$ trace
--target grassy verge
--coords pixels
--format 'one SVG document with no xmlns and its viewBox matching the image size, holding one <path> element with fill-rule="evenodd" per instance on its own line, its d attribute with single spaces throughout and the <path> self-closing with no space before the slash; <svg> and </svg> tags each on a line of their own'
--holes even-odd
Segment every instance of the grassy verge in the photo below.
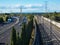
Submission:
<svg viewBox="0 0 60 45">
<path fill-rule="evenodd" d="M 28 24 L 23 23 L 25 24 L 24 25 L 22 29 L 21 38 L 21 40 L 22 44 L 20 45 L 29 45 L 30 41 L 33 28 L 33 18 L 30 18 L 33 16 L 28 16 L 30 17 L 26 19 L 30 19 L 28 20 Z"/>
<path fill-rule="evenodd" d="M 16 33 L 14 32 L 15 30 L 12 31 L 12 37 L 13 38 L 11 42 L 14 42 L 14 43 L 12 43 L 12 45 L 16 44 L 15 45 L 29 45 L 30 41 L 31 38 L 33 38 L 33 34 L 35 34 L 33 33 L 34 31 L 33 31 L 33 16 L 31 15 L 31 16 L 30 15 L 28 19 L 31 19 L 28 21 L 28 24 L 25 23 L 24 21 L 22 25 L 22 32 L 21 32 L 21 36 L 19 36 L 19 33 L 17 34 L 17 36 L 16 36 Z M 17 37 L 16 39 L 14 39 L 15 37 Z M 14 33 L 15 33 L 15 34 Z M 32 35 L 31 34 L 32 34 Z M 15 36 L 15 37 L 14 36 Z M 16 43 L 15 43 L 16 42 Z"/>
<path fill-rule="evenodd" d="M 48 13 L 43 15 L 45 17 L 55 21 L 60 23 L 60 13 L 56 12 L 52 13 Z"/>
<path fill-rule="evenodd" d="M 35 32 L 34 28 L 32 31 L 31 38 L 29 44 L 30 45 L 32 45 L 34 40 Z"/>
</svg>

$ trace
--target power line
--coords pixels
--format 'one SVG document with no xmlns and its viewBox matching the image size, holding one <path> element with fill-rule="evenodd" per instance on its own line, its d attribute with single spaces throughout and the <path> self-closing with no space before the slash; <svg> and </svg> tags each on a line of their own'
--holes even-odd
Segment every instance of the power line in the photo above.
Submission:
<svg viewBox="0 0 60 45">
<path fill-rule="evenodd" d="M 48 10 L 48 6 L 47 8 L 48 1 L 45 1 L 45 11 L 47 14 Z"/>
<path fill-rule="evenodd" d="M 20 7 L 20 12 L 22 16 L 22 7 Z"/>
</svg>

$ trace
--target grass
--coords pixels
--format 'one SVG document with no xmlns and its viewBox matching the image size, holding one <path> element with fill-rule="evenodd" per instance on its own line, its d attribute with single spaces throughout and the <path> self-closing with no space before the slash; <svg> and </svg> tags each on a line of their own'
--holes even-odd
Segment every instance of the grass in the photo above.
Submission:
<svg viewBox="0 0 60 45">
<path fill-rule="evenodd" d="M 31 35 L 31 37 L 29 45 L 32 45 L 34 40 L 35 32 L 34 28 Z"/>
<path fill-rule="evenodd" d="M 49 13 L 48 15 L 42 15 L 45 17 L 55 21 L 60 23 L 60 14 L 54 15 L 55 14 L 50 14 L 50 15 L 49 17 Z"/>
</svg>

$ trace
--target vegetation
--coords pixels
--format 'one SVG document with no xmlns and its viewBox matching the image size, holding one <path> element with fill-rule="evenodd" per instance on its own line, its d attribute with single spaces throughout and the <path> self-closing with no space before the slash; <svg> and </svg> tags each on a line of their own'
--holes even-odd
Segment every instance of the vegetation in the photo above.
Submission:
<svg viewBox="0 0 60 45">
<path fill-rule="evenodd" d="M 23 22 L 22 29 L 21 36 L 19 36 L 19 31 L 17 35 L 16 32 L 16 31 L 14 27 L 13 27 L 12 31 L 11 40 L 11 45 L 29 45 L 30 40 L 32 31 L 33 29 L 33 16 L 31 16 L 33 15 L 29 16 L 30 21 L 28 21 L 28 24 L 24 23 Z"/>
<path fill-rule="evenodd" d="M 0 15 L 0 23 L 3 23 L 8 21 L 8 17 L 9 18 L 12 16 L 4 15 Z"/>
<path fill-rule="evenodd" d="M 23 25 L 21 37 L 22 41 L 21 39 L 22 42 L 22 45 L 29 45 L 30 40 L 33 27 L 33 18 L 31 18 L 32 16 L 31 17 L 30 15 L 30 20 L 26 26 L 25 22 Z"/>
<path fill-rule="evenodd" d="M 55 12 L 53 13 L 44 14 L 43 16 L 49 18 L 58 22 L 60 22 L 60 13 Z"/>
<path fill-rule="evenodd" d="M 0 17 L 0 23 L 3 23 L 4 21 L 2 17 Z"/>
<path fill-rule="evenodd" d="M 30 40 L 29 45 L 32 45 L 34 41 L 35 37 L 35 29 L 33 28 Z"/>
<path fill-rule="evenodd" d="M 17 35 L 16 37 L 16 31 L 14 27 L 13 26 L 12 31 L 11 41 L 11 45 L 16 45 L 17 37 L 16 39 Z"/>
</svg>

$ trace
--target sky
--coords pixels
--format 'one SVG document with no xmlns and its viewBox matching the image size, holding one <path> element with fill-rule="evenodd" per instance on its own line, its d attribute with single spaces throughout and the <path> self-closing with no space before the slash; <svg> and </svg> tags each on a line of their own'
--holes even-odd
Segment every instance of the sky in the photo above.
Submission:
<svg viewBox="0 0 60 45">
<path fill-rule="evenodd" d="M 39 12 L 39 13 L 48 11 L 46 12 L 56 12 L 54 11 L 59 12 L 60 12 L 60 0 L 0 0 L 0 13 L 6 13 L 17 12 L 21 12 L 20 8 L 21 9 L 22 7 L 22 12 L 27 13 L 33 13 L 31 12 L 35 13 L 33 12 Z M 46 7 L 47 7 L 47 8 L 46 9 Z"/>
</svg>

